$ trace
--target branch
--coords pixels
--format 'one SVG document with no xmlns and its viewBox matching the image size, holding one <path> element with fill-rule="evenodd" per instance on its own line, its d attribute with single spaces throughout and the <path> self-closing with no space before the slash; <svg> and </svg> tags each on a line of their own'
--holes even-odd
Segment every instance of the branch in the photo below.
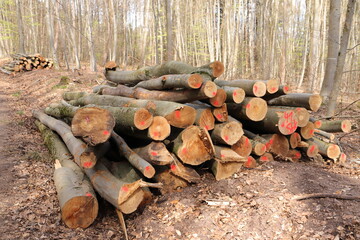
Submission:
<svg viewBox="0 0 360 240">
<path fill-rule="evenodd" d="M 343 195 L 327 193 L 315 193 L 311 194 L 308 194 L 300 196 L 297 196 L 292 199 L 297 201 L 309 199 L 318 198 L 332 198 L 344 200 L 349 200 L 360 201 L 360 196 L 353 196 Z"/>
<path fill-rule="evenodd" d="M 360 45 L 360 42 L 358 45 L 357 43 L 354 47 L 347 49 L 348 52 L 354 49 Z"/>
<path fill-rule="evenodd" d="M 337 113 L 333 116 L 335 116 L 339 115 L 341 113 L 357 102 L 360 101 L 360 98 L 356 100 L 348 105 L 348 106 L 341 110 Z"/>
</svg>

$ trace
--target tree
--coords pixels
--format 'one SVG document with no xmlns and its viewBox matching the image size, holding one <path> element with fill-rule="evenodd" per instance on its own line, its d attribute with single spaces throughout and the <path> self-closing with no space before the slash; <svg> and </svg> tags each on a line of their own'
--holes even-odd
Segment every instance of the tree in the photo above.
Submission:
<svg viewBox="0 0 360 240">
<path fill-rule="evenodd" d="M 96 60 L 94 48 L 93 33 L 92 26 L 93 22 L 92 17 L 92 9 L 91 0 L 87 0 L 86 3 L 87 13 L 87 17 L 88 37 L 87 39 L 89 48 L 90 60 L 90 69 L 95 72 L 97 70 L 96 67 Z"/>
<path fill-rule="evenodd" d="M 24 35 L 23 22 L 22 18 L 21 7 L 20 9 L 21 5 L 20 0 L 16 0 L 16 7 L 17 23 L 18 27 L 19 43 L 19 52 L 23 53 L 27 53 L 25 52 Z"/>
<path fill-rule="evenodd" d="M 345 61 L 348 44 L 350 33 L 355 7 L 356 0 L 349 0 L 348 2 L 346 14 L 346 18 L 344 23 L 342 35 L 340 43 L 340 49 L 337 62 L 336 68 L 333 88 L 331 90 L 328 107 L 327 108 L 327 115 L 330 116 L 334 116 L 337 103 L 337 98 L 341 89 L 341 83 Z"/>
<path fill-rule="evenodd" d="M 47 19 L 47 28 L 49 39 L 49 44 L 50 50 L 53 60 L 55 68 L 56 69 L 58 69 L 57 51 L 55 47 L 54 36 L 53 21 L 52 14 L 53 14 L 50 1 L 52 0 L 48 0 L 46 1 L 47 15 L 46 13 Z"/>
<path fill-rule="evenodd" d="M 172 13 L 171 4 L 171 0 L 165 0 L 166 8 L 166 23 L 167 41 L 167 46 L 166 50 L 167 54 L 167 61 L 169 61 L 173 60 L 174 56 L 173 52 L 174 52 L 173 48 L 172 31 Z"/>
<path fill-rule="evenodd" d="M 337 62 L 337 58 L 339 51 L 340 20 L 341 14 L 341 0 L 331 0 L 330 3 L 329 24 L 328 37 L 328 44 L 327 59 L 325 73 L 320 95 L 323 97 L 324 102 L 327 102 L 334 82 L 335 73 Z"/>
</svg>

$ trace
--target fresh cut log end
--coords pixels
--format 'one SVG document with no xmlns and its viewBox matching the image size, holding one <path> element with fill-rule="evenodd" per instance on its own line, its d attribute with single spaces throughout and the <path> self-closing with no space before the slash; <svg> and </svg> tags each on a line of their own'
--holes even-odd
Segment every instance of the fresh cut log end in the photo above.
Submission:
<svg viewBox="0 0 360 240">
<path fill-rule="evenodd" d="M 148 128 L 151 126 L 153 119 L 153 115 L 147 110 L 143 108 L 142 108 L 137 111 L 136 112 L 134 116 L 134 123 L 136 127 L 140 130 L 143 130 Z"/>
<path fill-rule="evenodd" d="M 224 89 L 218 88 L 220 89 L 217 89 L 216 95 L 213 97 L 209 99 L 210 104 L 215 107 L 220 107 L 225 103 L 227 96 L 227 95 Z"/>
<path fill-rule="evenodd" d="M 243 135 L 236 143 L 231 146 L 231 149 L 235 151 L 238 154 L 243 157 L 247 157 L 251 154 L 252 148 L 251 142 L 250 141 L 247 137 Z"/>
<path fill-rule="evenodd" d="M 196 117 L 196 110 L 193 108 L 185 105 L 180 108 L 174 111 L 166 116 L 165 117 L 170 125 L 176 127 L 181 128 L 185 128 L 190 126 L 193 124 L 194 124 Z"/>
<path fill-rule="evenodd" d="M 248 156 L 247 161 L 244 163 L 243 164 L 244 167 L 247 168 L 253 168 L 257 167 L 257 161 L 252 156 Z"/>
<path fill-rule="evenodd" d="M 95 165 L 97 161 L 97 158 L 94 152 L 92 151 L 86 151 L 82 153 L 80 157 L 80 163 L 81 167 L 86 168 L 93 168 Z"/>
<path fill-rule="evenodd" d="M 298 127 L 302 127 L 306 126 L 309 121 L 310 115 L 308 111 L 304 108 L 297 108 L 293 111 L 295 111 L 298 121 Z"/>
<path fill-rule="evenodd" d="M 272 161 L 274 160 L 273 155 L 270 153 L 265 153 L 260 157 L 259 157 L 258 161 L 260 164 Z"/>
<path fill-rule="evenodd" d="M 203 79 L 200 74 L 191 74 L 188 79 L 188 84 L 190 88 L 196 89 L 200 88 L 203 82 Z"/>
<path fill-rule="evenodd" d="M 262 156 L 266 151 L 267 149 L 265 144 L 261 143 L 257 143 L 255 144 L 254 145 L 253 150 L 252 150 L 254 154 L 258 156 Z"/>
<path fill-rule="evenodd" d="M 316 94 L 310 96 L 309 101 L 310 109 L 315 112 L 317 112 L 319 109 L 322 103 L 322 97 L 320 95 Z"/>
<path fill-rule="evenodd" d="M 171 129 L 170 124 L 169 124 L 167 119 L 161 116 L 154 116 L 153 119 L 152 123 L 148 129 L 148 133 L 151 139 L 158 141 L 161 141 L 165 139 L 170 135 L 171 131 Z"/>
<path fill-rule="evenodd" d="M 329 144 L 329 147 L 327 149 L 327 156 L 332 159 L 335 159 L 339 157 L 341 153 L 340 147 L 338 145 L 334 144 Z"/>
<path fill-rule="evenodd" d="M 71 124 L 71 129 L 74 136 L 78 136 L 83 138 L 83 140 L 93 146 L 102 143 L 106 142 L 110 137 L 113 129 L 115 125 L 115 120 L 111 113 L 107 110 L 101 108 L 93 107 L 83 107 L 85 108 L 80 108 L 76 111 Z"/>
<path fill-rule="evenodd" d="M 343 132 L 348 133 L 351 131 L 352 127 L 352 125 L 350 121 L 348 120 L 343 120 L 341 124 L 341 128 Z"/>
<path fill-rule="evenodd" d="M 245 96 L 245 91 L 241 88 L 238 88 L 234 89 L 232 94 L 232 98 L 235 103 L 240 103 L 244 100 Z"/>
<path fill-rule="evenodd" d="M 239 122 L 231 121 L 233 122 L 228 122 L 215 125 L 215 127 L 212 133 L 211 134 L 212 140 L 215 142 L 224 144 L 231 145 L 235 144 L 240 138 L 243 134 L 243 130 L 241 125 Z"/>
<path fill-rule="evenodd" d="M 267 111 L 267 105 L 266 101 L 260 98 L 251 98 L 245 106 L 246 110 L 246 115 L 250 120 L 255 121 L 260 121 L 264 119 L 266 115 Z"/>
<path fill-rule="evenodd" d="M 312 138 L 314 135 L 315 131 L 315 127 L 313 123 L 312 122 L 308 122 L 306 126 L 300 128 L 300 133 L 303 138 L 307 140 L 308 139 Z"/>
<path fill-rule="evenodd" d="M 208 82 L 204 82 L 201 87 L 200 90 L 206 97 L 211 98 L 215 97 L 217 93 L 218 89 L 215 83 L 211 81 L 206 81 Z"/>
<path fill-rule="evenodd" d="M 290 110 L 287 111 L 286 110 L 280 118 L 279 117 L 278 125 L 279 131 L 284 135 L 289 135 L 295 132 L 298 126 L 298 120 L 296 115 L 294 111 Z"/>
<path fill-rule="evenodd" d="M 301 155 L 300 151 L 299 151 L 295 149 L 290 149 L 292 150 L 289 150 L 287 155 L 286 157 L 291 159 L 293 162 L 297 162 L 301 159 Z"/>
<path fill-rule="evenodd" d="M 307 148 L 306 153 L 308 157 L 314 157 L 319 153 L 319 149 L 317 145 L 315 144 L 309 144 L 309 146 Z"/>
<path fill-rule="evenodd" d="M 279 89 L 280 84 L 278 79 L 271 79 L 266 81 L 267 92 L 271 94 L 272 94 L 276 93 Z"/>
<path fill-rule="evenodd" d="M 289 141 L 290 145 L 290 146 L 293 150 L 294 148 L 298 147 L 298 146 L 301 141 L 301 135 L 299 133 L 295 132 L 291 134 L 290 137 Z"/>
<path fill-rule="evenodd" d="M 266 84 L 264 82 L 258 81 L 254 83 L 253 88 L 253 92 L 254 96 L 258 97 L 262 97 L 266 94 L 267 88 Z"/>
<path fill-rule="evenodd" d="M 238 171 L 242 167 L 243 163 L 241 162 L 222 162 L 214 160 L 212 163 L 211 169 L 213 173 L 215 178 L 217 181 L 231 177 L 232 175 Z"/>
<path fill-rule="evenodd" d="M 212 112 L 215 118 L 218 122 L 226 122 L 228 120 L 228 116 L 227 105 L 226 103 L 221 106 L 222 107 L 214 108 L 213 107 Z"/>
<path fill-rule="evenodd" d="M 144 191 L 140 188 L 138 188 L 132 193 L 128 199 L 123 202 L 124 203 L 119 204 L 119 209 L 125 214 L 129 214 L 135 212 L 143 201 L 145 197 L 145 195 Z M 128 191 L 127 186 L 123 186 L 121 190 L 122 191 Z"/>
<path fill-rule="evenodd" d="M 61 212 L 61 216 L 64 223 L 70 228 L 76 228 L 80 227 L 82 228 L 86 228 L 92 224 L 97 216 L 98 212 L 98 203 L 95 197 L 90 193 L 85 194 L 85 196 L 79 196 L 72 198 L 63 205 Z"/>
</svg>

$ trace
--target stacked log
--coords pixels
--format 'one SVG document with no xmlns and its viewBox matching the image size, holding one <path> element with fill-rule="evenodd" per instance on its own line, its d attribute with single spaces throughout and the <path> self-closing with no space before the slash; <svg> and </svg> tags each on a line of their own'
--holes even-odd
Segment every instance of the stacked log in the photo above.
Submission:
<svg viewBox="0 0 360 240">
<path fill-rule="evenodd" d="M 13 54 L 10 56 L 14 59 L 11 62 L 7 63 L 0 67 L 0 71 L 7 74 L 12 74 L 17 72 L 21 72 L 30 71 L 37 69 L 51 69 L 54 65 L 53 61 L 46 58 L 45 58 L 39 54 L 30 55 L 22 54 L 18 53 L 20 54 Z"/>
<path fill-rule="evenodd" d="M 159 187 L 159 184 L 146 182 L 140 179 L 148 179 L 162 183 L 164 187 L 161 191 L 163 193 L 198 182 L 200 177 L 196 170 L 203 167 L 211 170 L 217 181 L 231 176 L 242 168 L 253 168 L 273 160 L 283 160 L 298 161 L 306 157 L 311 158 L 320 154 L 328 158 L 343 161 L 347 157 L 342 154 L 334 136 L 326 131 L 349 131 L 350 122 L 324 122 L 322 129 L 310 115 L 311 111 L 317 111 L 321 104 L 321 97 L 315 94 L 290 93 L 289 86 L 280 85 L 277 79 L 261 80 L 237 80 L 229 81 L 216 79 L 225 71 L 223 65 L 217 61 L 198 67 L 194 67 L 182 62 L 171 61 L 160 65 L 146 67 L 133 71 L 119 71 L 114 61 L 106 64 L 105 75 L 109 81 L 115 82 L 116 86 L 96 86 L 93 93 L 81 92 L 71 92 L 63 93 L 63 102 L 50 104 L 44 112 L 34 111 L 33 115 L 55 132 L 59 134 L 82 171 L 89 177 L 95 190 L 121 212 L 127 214 L 135 211 L 152 197 L 148 187 Z M 127 178 L 127 172 L 137 172 L 137 177 Z M 71 118 L 71 127 L 61 120 Z"/>
</svg>

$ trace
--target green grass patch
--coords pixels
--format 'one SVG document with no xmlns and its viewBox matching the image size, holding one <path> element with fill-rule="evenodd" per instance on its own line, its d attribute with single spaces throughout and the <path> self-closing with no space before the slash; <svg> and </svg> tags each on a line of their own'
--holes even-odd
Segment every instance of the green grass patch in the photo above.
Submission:
<svg viewBox="0 0 360 240">
<path fill-rule="evenodd" d="M 19 91 L 14 93 L 11 95 L 14 97 L 20 97 L 21 96 L 21 92 Z"/>
<path fill-rule="evenodd" d="M 20 110 L 15 113 L 21 116 L 24 115 L 24 111 L 22 110 Z"/>
</svg>

